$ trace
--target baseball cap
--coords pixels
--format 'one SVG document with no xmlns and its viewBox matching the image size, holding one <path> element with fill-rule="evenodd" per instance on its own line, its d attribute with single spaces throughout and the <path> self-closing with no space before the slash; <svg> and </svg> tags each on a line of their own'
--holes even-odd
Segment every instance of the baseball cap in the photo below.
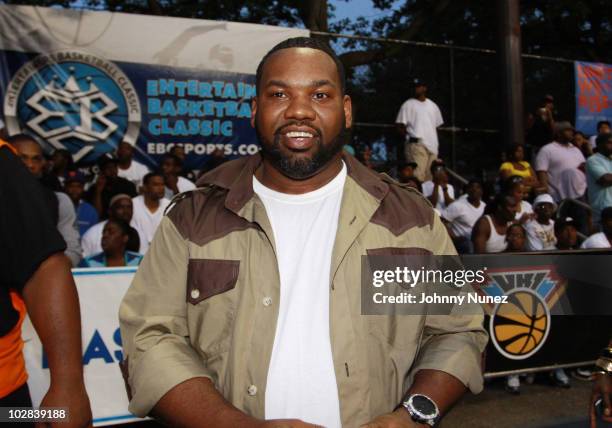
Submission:
<svg viewBox="0 0 612 428">
<path fill-rule="evenodd" d="M 569 226 L 570 225 L 576 228 L 577 228 L 577 224 L 575 220 L 571 217 L 565 217 L 563 218 L 557 219 L 555 222 L 554 229 L 555 233 L 557 233 L 561 231 L 565 226 Z"/>
<path fill-rule="evenodd" d="M 567 129 L 575 130 L 575 129 L 569 121 L 561 121 L 555 123 L 554 128 L 555 132 L 558 133 L 563 131 Z"/>
<path fill-rule="evenodd" d="M 423 86 L 427 86 L 427 84 L 423 79 L 416 77 L 418 78 L 414 78 L 412 83 L 414 87 Z"/>
<path fill-rule="evenodd" d="M 86 179 L 84 175 L 80 172 L 76 170 L 71 170 L 67 172 L 65 179 L 65 183 L 67 184 L 71 182 L 78 182 L 82 184 L 86 183 Z"/>
<path fill-rule="evenodd" d="M 114 154 L 110 153 L 106 153 L 104 154 L 98 158 L 97 163 L 100 168 L 104 168 L 107 164 L 111 163 L 115 163 L 118 164 L 118 159 Z"/>
<path fill-rule="evenodd" d="M 553 206 L 555 210 L 557 206 L 550 194 L 544 193 L 545 194 L 541 194 L 536 197 L 533 204 L 534 208 L 543 203 L 549 203 L 553 205 Z"/>
</svg>

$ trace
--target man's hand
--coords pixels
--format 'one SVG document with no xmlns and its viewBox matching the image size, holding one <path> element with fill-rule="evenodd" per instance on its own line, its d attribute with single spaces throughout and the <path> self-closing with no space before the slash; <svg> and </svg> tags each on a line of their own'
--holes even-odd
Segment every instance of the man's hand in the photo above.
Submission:
<svg viewBox="0 0 612 428">
<path fill-rule="evenodd" d="M 393 412 L 376 417 L 374 420 L 361 426 L 360 428 L 408 428 L 427 427 L 427 425 L 418 423 L 412 420 L 406 409 L 400 408 Z"/>
<path fill-rule="evenodd" d="M 611 402 L 612 386 L 612 376 L 608 374 L 597 374 L 594 379 L 589 411 L 590 419 L 590 428 L 596 428 L 597 424 L 597 416 L 595 407 L 595 403 L 599 398 L 603 398 L 604 410 L 602 417 L 602 421 L 610 423 L 612 422 L 612 406 Z"/>
<path fill-rule="evenodd" d="M 66 407 L 68 410 L 68 422 L 59 422 L 51 424 L 47 423 L 36 424 L 36 428 L 49 427 L 83 428 L 92 426 L 92 414 L 90 408 L 90 403 L 84 385 L 77 382 L 72 385 L 66 385 L 56 386 L 52 384 L 42 401 L 39 407 Z"/>
</svg>

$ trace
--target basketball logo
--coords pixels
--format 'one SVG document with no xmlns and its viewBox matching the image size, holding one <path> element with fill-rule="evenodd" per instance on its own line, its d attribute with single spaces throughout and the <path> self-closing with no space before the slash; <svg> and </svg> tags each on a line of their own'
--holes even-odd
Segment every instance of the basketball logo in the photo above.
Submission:
<svg viewBox="0 0 612 428">
<path fill-rule="evenodd" d="M 490 318 L 490 326 L 491 340 L 498 351 L 507 358 L 517 360 L 527 359 L 536 353 L 545 342 L 550 329 L 551 318 L 548 307 L 542 298 L 533 290 L 526 288 L 516 288 L 507 293 L 508 298 L 507 303 L 497 304 Z"/>
</svg>

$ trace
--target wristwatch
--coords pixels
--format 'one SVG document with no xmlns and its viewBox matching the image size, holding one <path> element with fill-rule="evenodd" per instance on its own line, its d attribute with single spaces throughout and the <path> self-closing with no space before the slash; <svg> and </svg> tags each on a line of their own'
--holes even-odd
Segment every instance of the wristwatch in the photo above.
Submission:
<svg viewBox="0 0 612 428">
<path fill-rule="evenodd" d="M 427 424 L 433 427 L 437 422 L 440 415 L 439 410 L 435 402 L 427 396 L 422 394 L 412 394 L 401 404 L 407 411 L 414 421 Z"/>
</svg>

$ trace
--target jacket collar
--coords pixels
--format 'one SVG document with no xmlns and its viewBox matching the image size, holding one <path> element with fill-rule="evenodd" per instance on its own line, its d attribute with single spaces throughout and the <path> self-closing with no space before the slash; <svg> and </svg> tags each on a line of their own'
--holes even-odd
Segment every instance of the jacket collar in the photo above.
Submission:
<svg viewBox="0 0 612 428">
<path fill-rule="evenodd" d="M 197 187 L 212 185 L 228 190 L 224 206 L 237 214 L 253 196 L 253 175 L 263 160 L 260 153 L 227 162 L 206 174 L 197 181 Z M 388 184 L 384 182 L 379 174 L 369 169 L 348 153 L 344 152 L 342 157 L 347 167 L 347 173 L 354 181 L 371 195 L 379 202 L 385 197 L 389 190 Z"/>
</svg>

